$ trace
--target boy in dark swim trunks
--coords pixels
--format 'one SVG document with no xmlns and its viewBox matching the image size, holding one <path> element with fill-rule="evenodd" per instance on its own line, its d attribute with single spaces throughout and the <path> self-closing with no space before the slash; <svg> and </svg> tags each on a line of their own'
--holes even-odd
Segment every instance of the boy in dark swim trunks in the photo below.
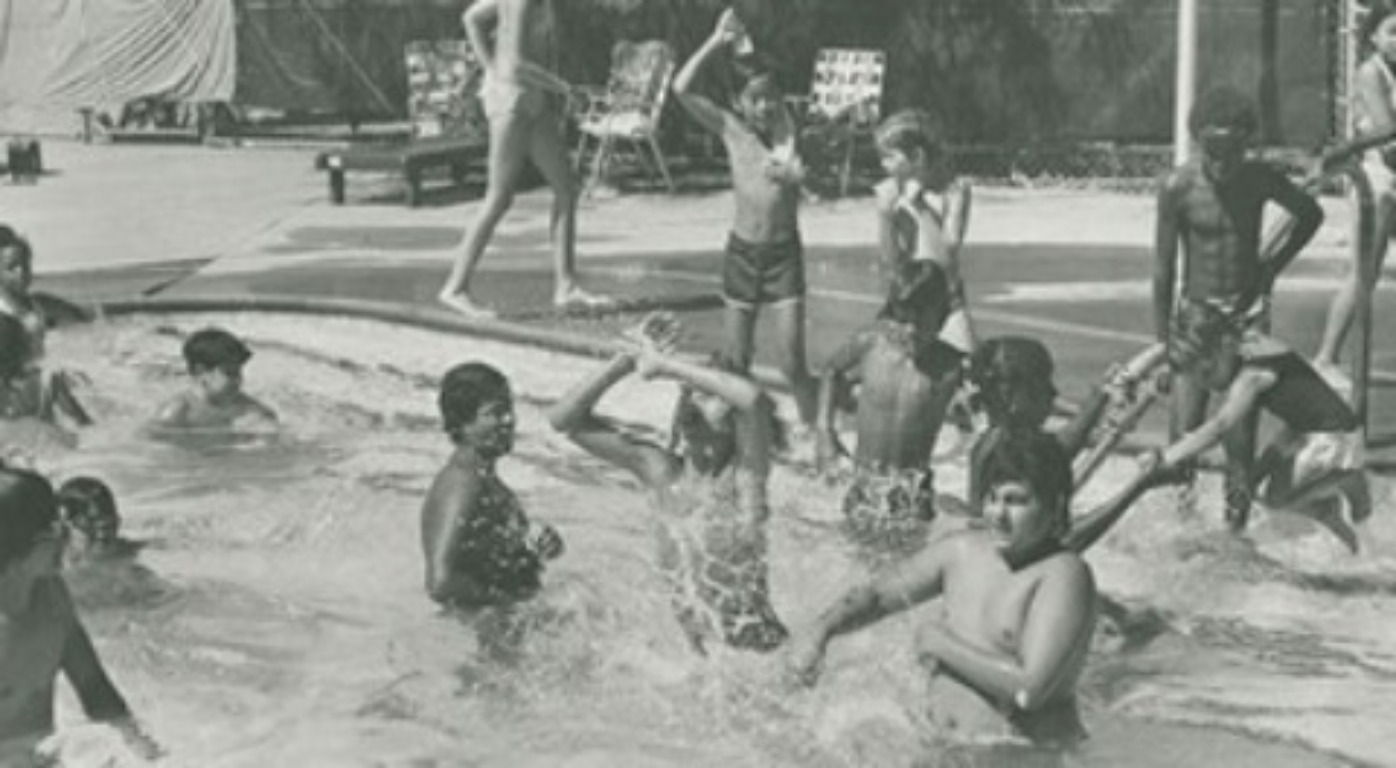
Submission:
<svg viewBox="0 0 1396 768">
<path fill-rule="evenodd" d="M 1310 240 L 1323 220 L 1322 210 L 1314 200 L 1272 165 L 1245 156 L 1258 121 L 1245 95 L 1224 87 L 1206 94 L 1193 109 L 1188 125 L 1202 152 L 1164 178 L 1158 195 L 1154 284 L 1155 327 L 1158 339 L 1175 347 L 1182 338 L 1200 339 L 1213 332 L 1221 336 L 1198 345 L 1198 353 L 1186 355 L 1187 361 L 1175 379 L 1173 436 L 1198 428 L 1206 416 L 1209 391 L 1231 387 L 1241 357 L 1256 358 L 1255 342 L 1243 340 L 1241 324 L 1211 321 L 1213 315 L 1236 318 L 1263 306 L 1279 274 Z M 1227 452 L 1226 519 L 1236 531 L 1245 527 L 1250 512 L 1257 411 L 1252 410 L 1227 420 L 1230 427 L 1222 438 Z M 1272 255 L 1263 259 L 1260 250 L 1264 208 L 1269 202 L 1279 205 L 1294 219 L 1294 227 Z M 1181 295 L 1175 295 L 1179 247 L 1182 251 Z"/>
<path fill-rule="evenodd" d="M 529 599 L 539 591 L 545 562 L 561 555 L 564 542 L 552 526 L 529 521 L 517 499 L 496 473 L 497 461 L 512 450 L 515 430 L 512 394 L 507 379 L 495 369 L 482 363 L 467 363 L 452 368 L 443 378 L 438 400 L 443 426 L 456 448 L 430 488 L 421 513 L 422 539 L 426 562 L 426 588 L 429 596 L 443 607 L 468 610 L 510 604 Z"/>
<path fill-rule="evenodd" d="M 856 334 L 831 359 L 821 381 L 816 434 L 820 467 L 827 470 L 838 454 L 847 455 L 835 432 L 835 405 L 840 393 L 859 383 L 857 411 L 857 443 L 853 479 L 842 503 L 852 539 L 878 549 L 905 551 L 920 548 L 936 509 L 930 462 L 949 403 L 959 388 L 962 354 L 938 336 L 953 305 L 947 273 L 938 262 L 927 260 L 905 266 L 873 328 Z"/>
<path fill-rule="evenodd" d="M 755 322 L 762 307 L 769 306 L 777 321 L 779 366 L 791 386 L 803 425 L 813 425 L 817 384 L 807 369 L 805 342 L 805 279 L 803 254 L 797 217 L 804 171 L 797 147 L 798 127 L 793 116 L 783 103 L 783 94 L 774 76 L 761 72 L 749 78 L 739 91 L 733 112 L 692 91 L 695 79 L 717 52 L 743 38 L 746 32 L 732 10 L 726 10 L 713 33 L 681 69 L 672 86 L 680 102 L 702 126 L 721 137 L 727 152 L 733 183 L 735 214 L 723 264 L 726 357 L 744 369 L 752 363 Z"/>
</svg>

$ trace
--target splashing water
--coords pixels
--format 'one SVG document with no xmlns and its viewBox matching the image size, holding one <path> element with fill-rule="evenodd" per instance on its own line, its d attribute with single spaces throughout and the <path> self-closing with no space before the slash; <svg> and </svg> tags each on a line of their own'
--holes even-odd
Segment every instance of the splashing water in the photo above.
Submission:
<svg viewBox="0 0 1396 768">
<path fill-rule="evenodd" d="M 39 464 L 59 477 L 91 472 L 116 488 L 128 536 L 149 542 L 135 566 L 70 579 L 108 668 L 176 766 L 903 766 L 907 765 L 1316 766 L 1383 762 L 1396 741 L 1387 713 L 1396 701 L 1396 529 L 1382 512 L 1391 503 L 1391 484 L 1379 481 L 1361 558 L 1303 522 L 1262 514 L 1247 541 L 1224 535 L 1211 477 L 1202 480 L 1198 515 L 1180 518 L 1172 491 L 1152 493 L 1089 558 L 1108 602 L 1081 691 L 1091 740 L 1065 759 L 1005 746 L 968 750 L 946 746 L 924 727 L 909 639 L 916 611 L 834 642 L 822 684 L 811 690 L 787 688 L 778 657 L 726 652 L 701 661 L 688 651 L 654 566 L 648 507 L 636 484 L 551 433 L 540 411 L 595 363 L 560 355 L 360 321 L 257 315 L 137 318 L 56 333 L 49 359 L 85 374 L 92 384 L 80 393 L 101 421 L 76 451 L 45 447 Z M 539 600 L 512 615 L 486 614 L 467 622 L 438 614 L 425 596 L 417 514 L 426 487 L 450 449 L 433 412 L 436 376 L 467 358 L 487 360 L 511 376 L 518 399 L 519 441 L 499 470 L 533 516 L 556 525 L 569 543 Z M 175 445 L 140 438 L 138 424 L 183 383 L 180 336 L 210 322 L 247 337 L 256 353 L 247 371 L 247 389 L 281 412 L 288 434 L 276 440 Z M 837 533 L 839 491 L 782 466 L 772 478 L 771 569 L 773 600 L 789 623 L 799 625 L 866 571 Z M 50 744 L 69 766 L 96 764 L 119 751 L 64 693 L 60 705 L 61 732 Z M 667 425 L 673 387 L 627 380 L 602 407 L 651 428 Z M 946 492 L 962 481 L 962 465 L 940 467 Z M 1108 464 L 1095 488 L 1109 489 L 1127 470 Z M 523 634 L 519 651 L 496 641 Z"/>
</svg>

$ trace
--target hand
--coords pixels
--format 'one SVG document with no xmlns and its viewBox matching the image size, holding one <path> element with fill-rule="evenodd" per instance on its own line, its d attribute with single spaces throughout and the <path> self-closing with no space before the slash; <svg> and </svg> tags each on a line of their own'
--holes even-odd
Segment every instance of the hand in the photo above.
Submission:
<svg viewBox="0 0 1396 768">
<path fill-rule="evenodd" d="M 713 38 L 718 44 L 731 45 L 735 43 L 747 34 L 744 26 L 736 14 L 734 9 L 728 8 L 721 15 L 714 30 Z"/>
<path fill-rule="evenodd" d="M 824 660 L 824 643 L 814 632 L 807 630 L 794 633 L 787 642 L 786 659 L 786 671 L 791 681 L 804 686 L 813 686 L 818 680 Z"/>
<path fill-rule="evenodd" d="M 933 671 L 939 664 L 943 648 L 953 633 L 941 620 L 933 619 L 925 622 L 916 630 L 914 641 L 914 648 L 917 659 L 924 666 Z"/>
<path fill-rule="evenodd" d="M 564 552 L 565 546 L 563 539 L 555 528 L 545 523 L 532 523 L 527 536 L 527 546 L 541 560 L 552 560 L 557 558 Z"/>
<path fill-rule="evenodd" d="M 625 332 L 624 337 L 635 345 L 632 353 L 636 362 L 636 373 L 644 379 L 654 378 L 661 373 L 663 360 L 674 352 L 680 335 L 680 326 L 675 315 L 669 312 L 655 312 L 647 316 L 641 323 Z"/>
</svg>

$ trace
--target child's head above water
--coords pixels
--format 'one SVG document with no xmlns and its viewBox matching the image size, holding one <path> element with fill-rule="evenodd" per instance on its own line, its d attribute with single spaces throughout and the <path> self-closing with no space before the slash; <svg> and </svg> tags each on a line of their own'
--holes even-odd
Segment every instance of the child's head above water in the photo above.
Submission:
<svg viewBox="0 0 1396 768">
<path fill-rule="evenodd" d="M 219 328 L 210 327 L 195 332 L 188 338 L 183 346 L 183 354 L 189 373 L 196 374 L 212 370 L 220 370 L 230 374 L 240 370 L 254 354 L 243 342 L 231 333 Z"/>
<path fill-rule="evenodd" d="M 1011 494 L 1005 494 L 1003 486 L 1010 484 L 1023 486 L 1044 515 L 1038 534 L 1059 538 L 1067 532 L 1070 525 L 1069 505 L 1074 485 L 1070 461 L 1065 450 L 1055 437 L 1044 433 L 1033 432 L 1012 434 L 994 445 L 982 464 L 982 486 L 984 497 L 979 500 L 986 509 L 989 500 L 997 495 L 999 503 L 1013 505 Z"/>
<path fill-rule="evenodd" d="M 63 482 L 56 493 L 64 518 L 71 527 L 83 534 L 89 544 L 104 544 L 117 540 L 120 527 L 120 518 L 113 492 L 102 480 L 88 476 L 78 476 Z"/>
<path fill-rule="evenodd" d="M 437 401 L 444 430 L 455 443 L 470 442 L 478 447 L 502 453 L 512 447 L 513 433 L 513 403 L 509 380 L 499 371 L 486 363 L 470 362 L 452 367 L 442 379 Z"/>
<path fill-rule="evenodd" d="M 0 225 L 0 288 L 14 292 L 24 292 L 28 290 L 32 277 L 32 248 L 28 241 L 7 225 Z"/>
<path fill-rule="evenodd" d="M 879 125 L 875 135 L 875 141 L 885 172 L 900 181 L 915 179 L 931 189 L 942 190 L 952 179 L 950 153 L 940 128 L 929 114 L 921 110 L 902 110 L 888 117 Z"/>
<path fill-rule="evenodd" d="M 976 350 L 971 358 L 969 377 L 977 389 L 976 402 L 986 413 L 992 424 L 1017 429 L 1040 429 L 1050 415 L 1057 391 L 1053 382 L 1054 366 L 1050 353 L 1041 342 L 1027 337 L 1005 336 L 989 339 Z"/>
</svg>

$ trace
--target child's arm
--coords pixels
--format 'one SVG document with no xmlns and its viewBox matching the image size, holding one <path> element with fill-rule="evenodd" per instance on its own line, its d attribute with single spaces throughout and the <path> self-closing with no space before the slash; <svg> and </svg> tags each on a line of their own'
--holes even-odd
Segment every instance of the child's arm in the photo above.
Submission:
<svg viewBox="0 0 1396 768">
<path fill-rule="evenodd" d="M 1311 240 L 1319 228 L 1324 218 L 1322 209 L 1314 198 L 1302 190 L 1277 169 L 1269 168 L 1264 176 L 1269 187 L 1265 196 L 1281 207 L 1294 219 L 1294 224 L 1280 245 L 1271 254 L 1262 254 L 1260 279 L 1255 287 L 1256 296 L 1250 297 L 1252 301 L 1270 293 L 1278 276 Z M 1242 308 L 1251 303 L 1243 301 Z"/>
<path fill-rule="evenodd" d="M 721 15 L 713 32 L 683 66 L 673 80 L 673 91 L 680 102 L 698 122 L 710 131 L 721 133 L 726 119 L 724 111 L 710 100 L 693 92 L 692 87 L 699 73 L 718 50 L 733 43 L 741 34 L 740 24 L 732 10 L 728 9 Z"/>
<path fill-rule="evenodd" d="M 188 411 L 188 396 L 182 393 L 171 399 L 161 406 L 151 421 L 151 425 L 157 427 L 180 427 L 186 423 Z"/>
<path fill-rule="evenodd" d="M 597 416 L 594 410 L 600 399 L 616 384 L 635 370 L 635 360 L 631 354 L 619 354 L 588 378 L 571 389 L 549 409 L 548 416 L 552 426 L 590 453 L 632 473 L 648 486 L 654 487 L 666 481 L 671 473 L 673 463 L 667 452 L 654 445 L 630 437 L 608 421 Z"/>
<path fill-rule="evenodd" d="M 45 389 L 43 412 L 42 417 L 51 421 L 61 414 L 79 427 L 89 426 L 95 422 L 73 393 L 69 377 L 61 371 L 51 374 Z"/>
<path fill-rule="evenodd" d="M 876 185 L 875 192 L 878 220 L 878 238 L 884 273 L 889 280 L 895 280 L 901 273 L 901 269 L 907 260 L 901 250 L 896 236 L 895 221 L 899 191 L 894 180 L 888 179 Z"/>
<path fill-rule="evenodd" d="M 1181 220 L 1177 174 L 1170 174 L 1160 185 L 1156 203 L 1155 262 L 1153 281 L 1153 294 L 1156 338 L 1160 341 L 1168 342 L 1174 299 L 1174 284 L 1176 277 L 1176 263 L 1181 235 Z"/>
</svg>

